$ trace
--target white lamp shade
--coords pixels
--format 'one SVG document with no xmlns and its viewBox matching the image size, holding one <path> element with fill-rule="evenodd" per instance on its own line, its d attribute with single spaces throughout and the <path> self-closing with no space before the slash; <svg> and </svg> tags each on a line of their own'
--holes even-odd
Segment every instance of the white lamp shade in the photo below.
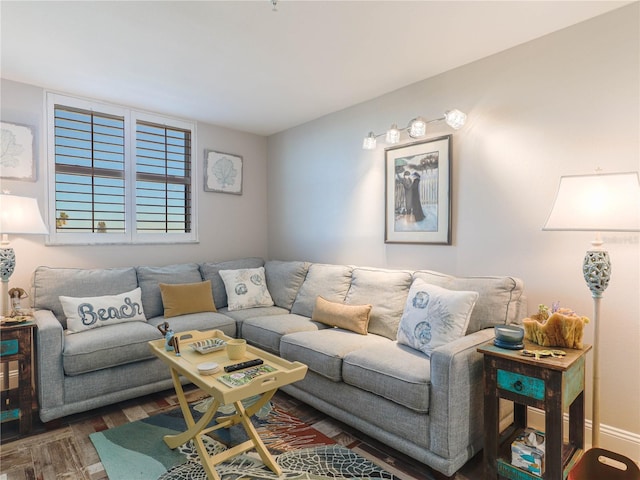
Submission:
<svg viewBox="0 0 640 480">
<path fill-rule="evenodd" d="M 0 197 L 0 234 L 47 234 L 48 230 L 43 220 L 38 207 L 37 200 L 34 198 L 3 194 Z"/>
<path fill-rule="evenodd" d="M 640 184 L 638 172 L 565 176 L 561 177 L 554 204 L 543 230 L 584 231 L 640 231 Z"/>
</svg>

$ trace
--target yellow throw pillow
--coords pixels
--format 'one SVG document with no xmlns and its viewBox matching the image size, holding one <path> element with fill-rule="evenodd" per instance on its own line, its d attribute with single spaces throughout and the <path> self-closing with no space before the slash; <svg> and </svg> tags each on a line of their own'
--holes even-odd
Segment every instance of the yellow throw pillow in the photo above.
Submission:
<svg viewBox="0 0 640 480">
<path fill-rule="evenodd" d="M 168 318 L 191 313 L 210 312 L 217 312 L 213 299 L 211 281 L 208 280 L 203 282 L 180 284 L 159 284 L 164 308 L 164 317 Z"/>
<path fill-rule="evenodd" d="M 312 320 L 336 327 L 352 331 L 363 335 L 367 335 L 370 313 L 373 305 L 349 305 L 327 301 L 318 295 L 312 315 Z"/>
</svg>

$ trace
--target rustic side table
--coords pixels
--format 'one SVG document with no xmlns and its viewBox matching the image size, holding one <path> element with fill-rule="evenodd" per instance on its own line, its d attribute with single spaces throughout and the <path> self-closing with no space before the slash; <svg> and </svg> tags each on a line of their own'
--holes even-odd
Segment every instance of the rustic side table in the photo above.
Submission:
<svg viewBox="0 0 640 480">
<path fill-rule="evenodd" d="M 484 480 L 493 480 L 504 478 L 512 480 L 565 480 L 573 465 L 578 461 L 584 450 L 585 403 L 584 396 L 585 362 L 586 354 L 591 348 L 588 344 L 581 350 L 563 348 L 567 356 L 540 358 L 522 356 L 522 350 L 509 350 L 500 348 L 489 343 L 477 348 L 484 356 Z M 540 477 L 511 465 L 511 443 L 527 426 L 527 409 L 530 405 L 545 412 L 545 472 Z M 501 397 L 514 402 L 514 419 L 512 424 L 500 433 L 499 401 Z M 563 411 L 569 412 L 568 443 L 563 440 Z M 525 341 L 525 348 L 529 350 L 540 350 L 545 348 Z"/>
<path fill-rule="evenodd" d="M 30 432 L 32 425 L 33 401 L 35 397 L 34 392 L 32 372 L 32 353 L 35 324 L 32 320 L 22 323 L 4 324 L 0 326 L 0 370 L 2 374 L 0 419 L 1 423 L 15 420 L 19 421 L 19 434 L 25 434 Z"/>
</svg>

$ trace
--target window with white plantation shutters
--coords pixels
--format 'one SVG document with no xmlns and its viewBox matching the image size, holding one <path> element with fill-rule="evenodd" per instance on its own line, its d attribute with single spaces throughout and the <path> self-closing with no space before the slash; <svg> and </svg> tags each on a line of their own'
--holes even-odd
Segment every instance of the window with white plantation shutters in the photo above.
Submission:
<svg viewBox="0 0 640 480">
<path fill-rule="evenodd" d="M 192 165 L 195 140 L 195 125 L 189 122 L 136 111 L 131 109 L 50 93 L 47 97 L 48 124 L 49 182 L 49 223 L 56 226 L 50 233 L 49 244 L 160 243 L 197 242 L 196 200 L 194 196 L 195 170 Z"/>
<path fill-rule="evenodd" d="M 181 232 L 189 232 L 191 228 L 190 198 L 191 194 L 191 132 L 138 121 L 136 128 L 136 226 L 137 232 L 158 233 Z"/>
<path fill-rule="evenodd" d="M 56 105 L 54 114 L 55 168 L 55 226 L 57 232 L 96 233 L 125 233 L 125 163 L 124 140 L 124 118 Z"/>
</svg>

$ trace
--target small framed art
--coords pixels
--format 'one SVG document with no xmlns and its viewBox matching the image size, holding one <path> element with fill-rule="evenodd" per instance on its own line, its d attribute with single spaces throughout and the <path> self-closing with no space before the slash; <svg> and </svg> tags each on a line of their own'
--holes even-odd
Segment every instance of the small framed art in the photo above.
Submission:
<svg viewBox="0 0 640 480">
<path fill-rule="evenodd" d="M 32 128 L 28 126 L 4 122 L 0 122 L 1 138 L 0 165 L 0 177 L 9 179 L 35 181 L 36 179 L 34 153 L 34 145 L 35 137 Z"/>
<path fill-rule="evenodd" d="M 242 156 L 210 150 L 205 150 L 205 158 L 204 191 L 228 193 L 242 195 L 243 160 Z"/>
<path fill-rule="evenodd" d="M 451 245 L 451 147 L 452 135 L 439 137 L 385 149 L 385 243 L 406 243 Z"/>
</svg>

